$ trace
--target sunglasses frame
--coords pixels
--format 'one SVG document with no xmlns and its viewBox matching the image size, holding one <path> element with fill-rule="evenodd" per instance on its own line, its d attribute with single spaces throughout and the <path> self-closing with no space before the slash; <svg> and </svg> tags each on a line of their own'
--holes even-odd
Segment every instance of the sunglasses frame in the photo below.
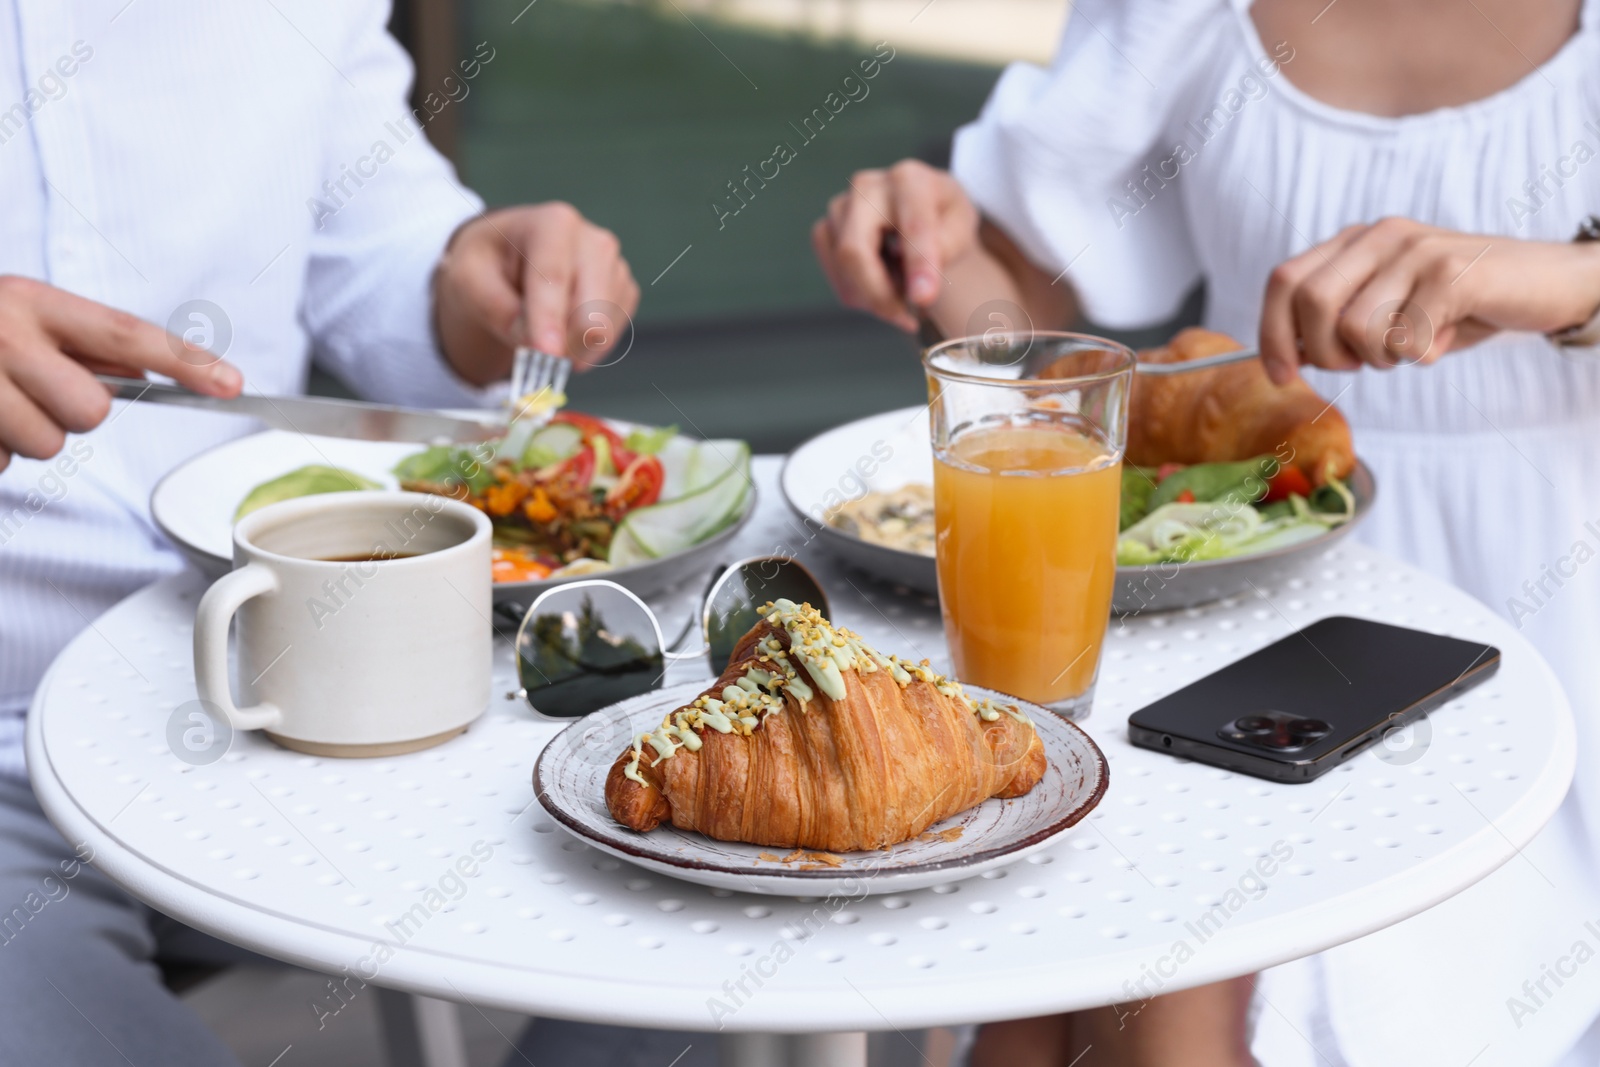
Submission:
<svg viewBox="0 0 1600 1067">
<path fill-rule="evenodd" d="M 826 592 L 821 583 L 807 566 L 794 557 L 777 555 L 761 555 L 740 558 L 714 572 L 702 597 L 698 616 L 703 647 L 694 653 L 678 655 L 684 658 L 708 654 L 712 651 L 709 636 L 711 625 L 711 608 L 722 585 L 733 575 L 751 565 L 767 562 L 776 562 L 783 566 L 796 568 L 815 588 L 822 603 L 814 605 L 825 617 L 829 616 L 830 606 Z M 685 631 L 674 641 L 674 647 L 688 635 Z M 714 673 L 720 674 L 720 669 L 713 664 Z M 689 621 L 691 627 L 694 620 L 693 615 Z M 757 601 L 758 605 L 768 601 Z"/>
<path fill-rule="evenodd" d="M 661 688 L 668 665 L 710 656 L 713 650 L 709 636 L 711 625 L 711 610 L 717 594 L 728 579 L 749 566 L 769 562 L 798 569 L 815 588 L 822 603 L 815 606 L 827 617 L 829 610 L 828 597 L 820 581 L 807 566 L 795 557 L 769 554 L 740 558 L 715 570 L 702 595 L 698 611 L 692 613 L 670 647 L 665 640 L 658 613 L 637 594 L 615 580 L 597 577 L 567 582 L 542 591 L 523 613 L 513 641 L 513 655 L 517 657 L 518 687 L 516 692 L 536 718 L 547 722 L 570 723 L 578 721 L 584 716 L 556 716 L 539 712 L 522 678 L 521 647 L 523 634 L 543 603 L 554 596 L 588 588 L 603 588 L 620 592 L 640 608 L 649 621 L 657 641 L 657 650 L 663 661 L 662 670 L 646 693 Z M 698 619 L 701 637 L 700 646 L 692 650 L 678 651 L 677 647 L 688 637 Z M 712 664 L 713 678 L 720 674 L 720 669 Z"/>
<path fill-rule="evenodd" d="M 518 687 L 516 693 L 536 718 L 548 722 L 568 723 L 578 721 L 582 716 L 549 715 L 540 711 L 534 706 L 523 676 L 523 659 L 521 651 L 523 636 L 529 625 L 538 615 L 538 608 L 548 599 L 559 593 L 565 594 L 580 590 L 602 588 L 620 593 L 640 608 L 648 621 L 657 641 L 655 652 L 663 657 L 662 668 L 649 692 L 659 687 L 666 670 L 666 655 L 665 642 L 657 615 L 636 593 L 617 582 L 607 579 L 582 579 L 562 584 L 542 591 L 524 612 L 513 640 L 512 648 L 517 674 Z"/>
</svg>

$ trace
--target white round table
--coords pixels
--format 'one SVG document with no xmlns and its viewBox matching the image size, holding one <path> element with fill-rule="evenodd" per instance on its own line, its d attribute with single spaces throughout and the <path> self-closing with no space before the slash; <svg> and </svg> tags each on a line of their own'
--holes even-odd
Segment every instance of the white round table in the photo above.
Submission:
<svg viewBox="0 0 1600 1067">
<path fill-rule="evenodd" d="M 539 749 L 560 727 L 537 721 L 517 699 L 508 649 L 496 664 L 496 704 L 465 734 L 433 750 L 394 759 L 344 760 L 300 756 L 256 735 L 238 736 L 221 760 L 201 767 L 176 758 L 166 739 L 169 718 L 195 694 L 189 642 L 200 578 L 180 575 L 133 595 L 94 623 L 59 656 L 36 694 L 27 731 L 28 760 L 41 805 L 69 840 L 89 843 L 102 870 L 148 904 L 222 938 L 297 964 L 454 1001 L 596 1022 L 734 1033 L 888 1030 L 1027 1016 L 1131 1000 L 1248 973 L 1338 944 L 1404 919 L 1464 889 L 1512 857 L 1556 811 L 1574 773 L 1574 730 L 1565 699 L 1547 665 L 1513 629 L 1464 593 L 1348 542 L 1274 587 L 1191 611 L 1112 622 L 1089 731 L 1109 757 L 1110 789 L 1093 815 L 1050 848 L 985 876 L 905 894 L 842 901 L 775 898 L 710 890 L 634 869 L 571 838 L 533 802 L 529 775 Z M 1498 676 L 1430 716 L 1431 740 L 1398 756 L 1380 746 L 1311 785 L 1279 785 L 1130 747 L 1124 721 L 1132 710 L 1317 618 L 1350 614 L 1495 643 L 1505 654 Z M 776 492 L 777 460 L 759 458 L 760 511 L 735 544 L 736 555 L 789 551 L 808 560 L 831 593 L 835 617 L 883 648 L 942 661 L 946 655 L 934 602 L 880 586 L 821 557 Z M 858 1039 L 812 1039 L 805 1062 L 864 1063 Z M 698 594 L 698 578 L 663 605 L 666 630 L 674 632 Z M 736 1061 L 760 1062 L 761 1039 L 733 1042 Z"/>
</svg>

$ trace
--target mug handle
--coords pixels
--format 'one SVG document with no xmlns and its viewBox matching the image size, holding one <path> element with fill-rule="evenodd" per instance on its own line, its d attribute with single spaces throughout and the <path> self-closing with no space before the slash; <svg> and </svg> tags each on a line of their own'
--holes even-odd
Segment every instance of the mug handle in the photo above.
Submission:
<svg viewBox="0 0 1600 1067">
<path fill-rule="evenodd" d="M 231 693 L 228 662 L 228 634 L 230 622 L 244 602 L 256 596 L 278 590 L 277 578 L 270 569 L 260 563 L 251 563 L 224 576 L 212 584 L 202 597 L 197 608 L 193 637 L 195 674 L 199 698 L 217 707 L 234 729 L 243 731 L 275 727 L 281 724 L 282 712 L 275 706 L 267 702 L 243 709 L 236 706 Z"/>
</svg>

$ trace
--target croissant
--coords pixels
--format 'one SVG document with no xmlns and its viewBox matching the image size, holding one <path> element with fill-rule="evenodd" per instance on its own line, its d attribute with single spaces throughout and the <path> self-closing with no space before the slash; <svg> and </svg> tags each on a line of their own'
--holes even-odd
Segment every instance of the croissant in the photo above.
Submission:
<svg viewBox="0 0 1600 1067">
<path fill-rule="evenodd" d="M 970 700 L 960 686 L 921 665 L 877 653 L 847 629 L 832 627 L 814 608 L 780 599 L 762 609 L 764 618 L 741 639 L 723 675 L 696 700 L 668 714 L 657 729 L 636 739 L 611 766 L 604 790 L 608 809 L 619 824 L 646 832 L 665 822 L 721 840 L 835 852 L 882 848 L 916 837 L 931 825 L 993 797 L 1012 798 L 1030 791 L 1048 767 L 1044 748 L 1030 721 L 1017 707 Z"/>
<path fill-rule="evenodd" d="M 1188 464 L 1245 460 L 1259 455 L 1275 455 L 1283 463 L 1297 467 L 1319 486 L 1330 476 L 1346 478 L 1355 460 L 1349 427 L 1342 414 L 1300 378 L 1282 387 L 1274 385 L 1257 359 L 1174 376 L 1135 375 L 1129 410 L 1128 461 L 1144 467 L 1169 462 Z M 1182 330 L 1164 347 L 1140 352 L 1140 362 L 1180 362 L 1240 349 L 1241 344 L 1226 335 L 1196 328 Z"/>
</svg>

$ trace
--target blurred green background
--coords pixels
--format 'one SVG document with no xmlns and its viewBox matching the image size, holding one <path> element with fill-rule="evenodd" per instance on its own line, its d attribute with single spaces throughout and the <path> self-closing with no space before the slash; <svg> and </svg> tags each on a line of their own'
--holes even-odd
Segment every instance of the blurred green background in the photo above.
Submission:
<svg viewBox="0 0 1600 1067">
<path fill-rule="evenodd" d="M 833 302 L 810 253 L 809 225 L 856 169 L 890 164 L 906 156 L 944 152 L 952 129 L 975 115 L 999 72 L 991 67 L 919 58 L 900 51 L 867 86 L 870 94 L 846 107 L 808 144 L 793 129 L 874 50 L 871 44 L 812 41 L 679 14 L 670 4 L 639 6 L 541 0 L 512 26 L 510 20 L 527 0 L 489 0 L 469 5 L 463 47 L 487 40 L 497 51 L 468 98 L 458 158 L 464 175 L 492 205 L 561 197 L 618 234 L 647 296 L 639 312 L 640 326 L 825 311 Z M 725 185 L 770 156 L 779 140 L 794 145 L 799 155 L 720 228 L 713 202 L 735 205 Z M 688 246 L 691 250 L 653 287 L 649 283 Z"/>
<path fill-rule="evenodd" d="M 573 406 L 625 418 L 672 424 L 703 435 L 745 437 L 760 451 L 784 451 L 815 432 L 855 417 L 920 401 L 924 389 L 913 344 L 895 331 L 837 307 L 810 251 L 809 226 L 854 171 L 917 154 L 940 160 L 953 129 L 976 114 L 999 72 L 995 67 L 897 54 L 870 83 L 867 97 L 849 104 L 808 144 L 792 129 L 874 50 L 871 45 L 763 31 L 677 10 L 670 3 L 629 5 L 541 0 L 511 24 L 527 0 L 485 0 L 465 6 L 462 52 L 485 40 L 497 51 L 476 82 L 463 110 L 458 159 L 464 177 L 493 205 L 559 198 L 617 233 L 643 292 L 633 349 L 622 362 L 575 378 L 569 392 Z M 780 140 L 799 152 L 739 213 L 720 222 L 712 203 L 734 204 L 725 185 L 770 156 Z"/>
<path fill-rule="evenodd" d="M 643 292 L 632 349 L 620 363 L 574 377 L 568 393 L 575 408 L 638 421 L 677 425 L 687 433 L 747 438 L 758 451 L 781 452 L 838 423 L 926 399 L 916 344 L 898 331 L 836 305 L 811 253 L 809 227 L 855 171 L 913 156 L 944 166 L 953 130 L 976 116 L 1006 61 L 1020 57 L 1046 61 L 1065 17 L 1066 0 L 411 0 L 400 0 L 393 28 L 419 61 L 418 88 L 424 92 L 484 43 L 495 50 L 464 98 L 428 130 L 492 207 L 562 198 L 617 234 Z M 807 142 L 796 129 L 881 41 L 894 50 L 860 100 L 850 102 Z M 770 157 L 780 141 L 798 153 L 741 210 L 720 221 L 714 203 L 733 206 L 727 186 Z M 1165 336 L 1165 326 L 1118 337 L 1139 345 Z"/>
</svg>

